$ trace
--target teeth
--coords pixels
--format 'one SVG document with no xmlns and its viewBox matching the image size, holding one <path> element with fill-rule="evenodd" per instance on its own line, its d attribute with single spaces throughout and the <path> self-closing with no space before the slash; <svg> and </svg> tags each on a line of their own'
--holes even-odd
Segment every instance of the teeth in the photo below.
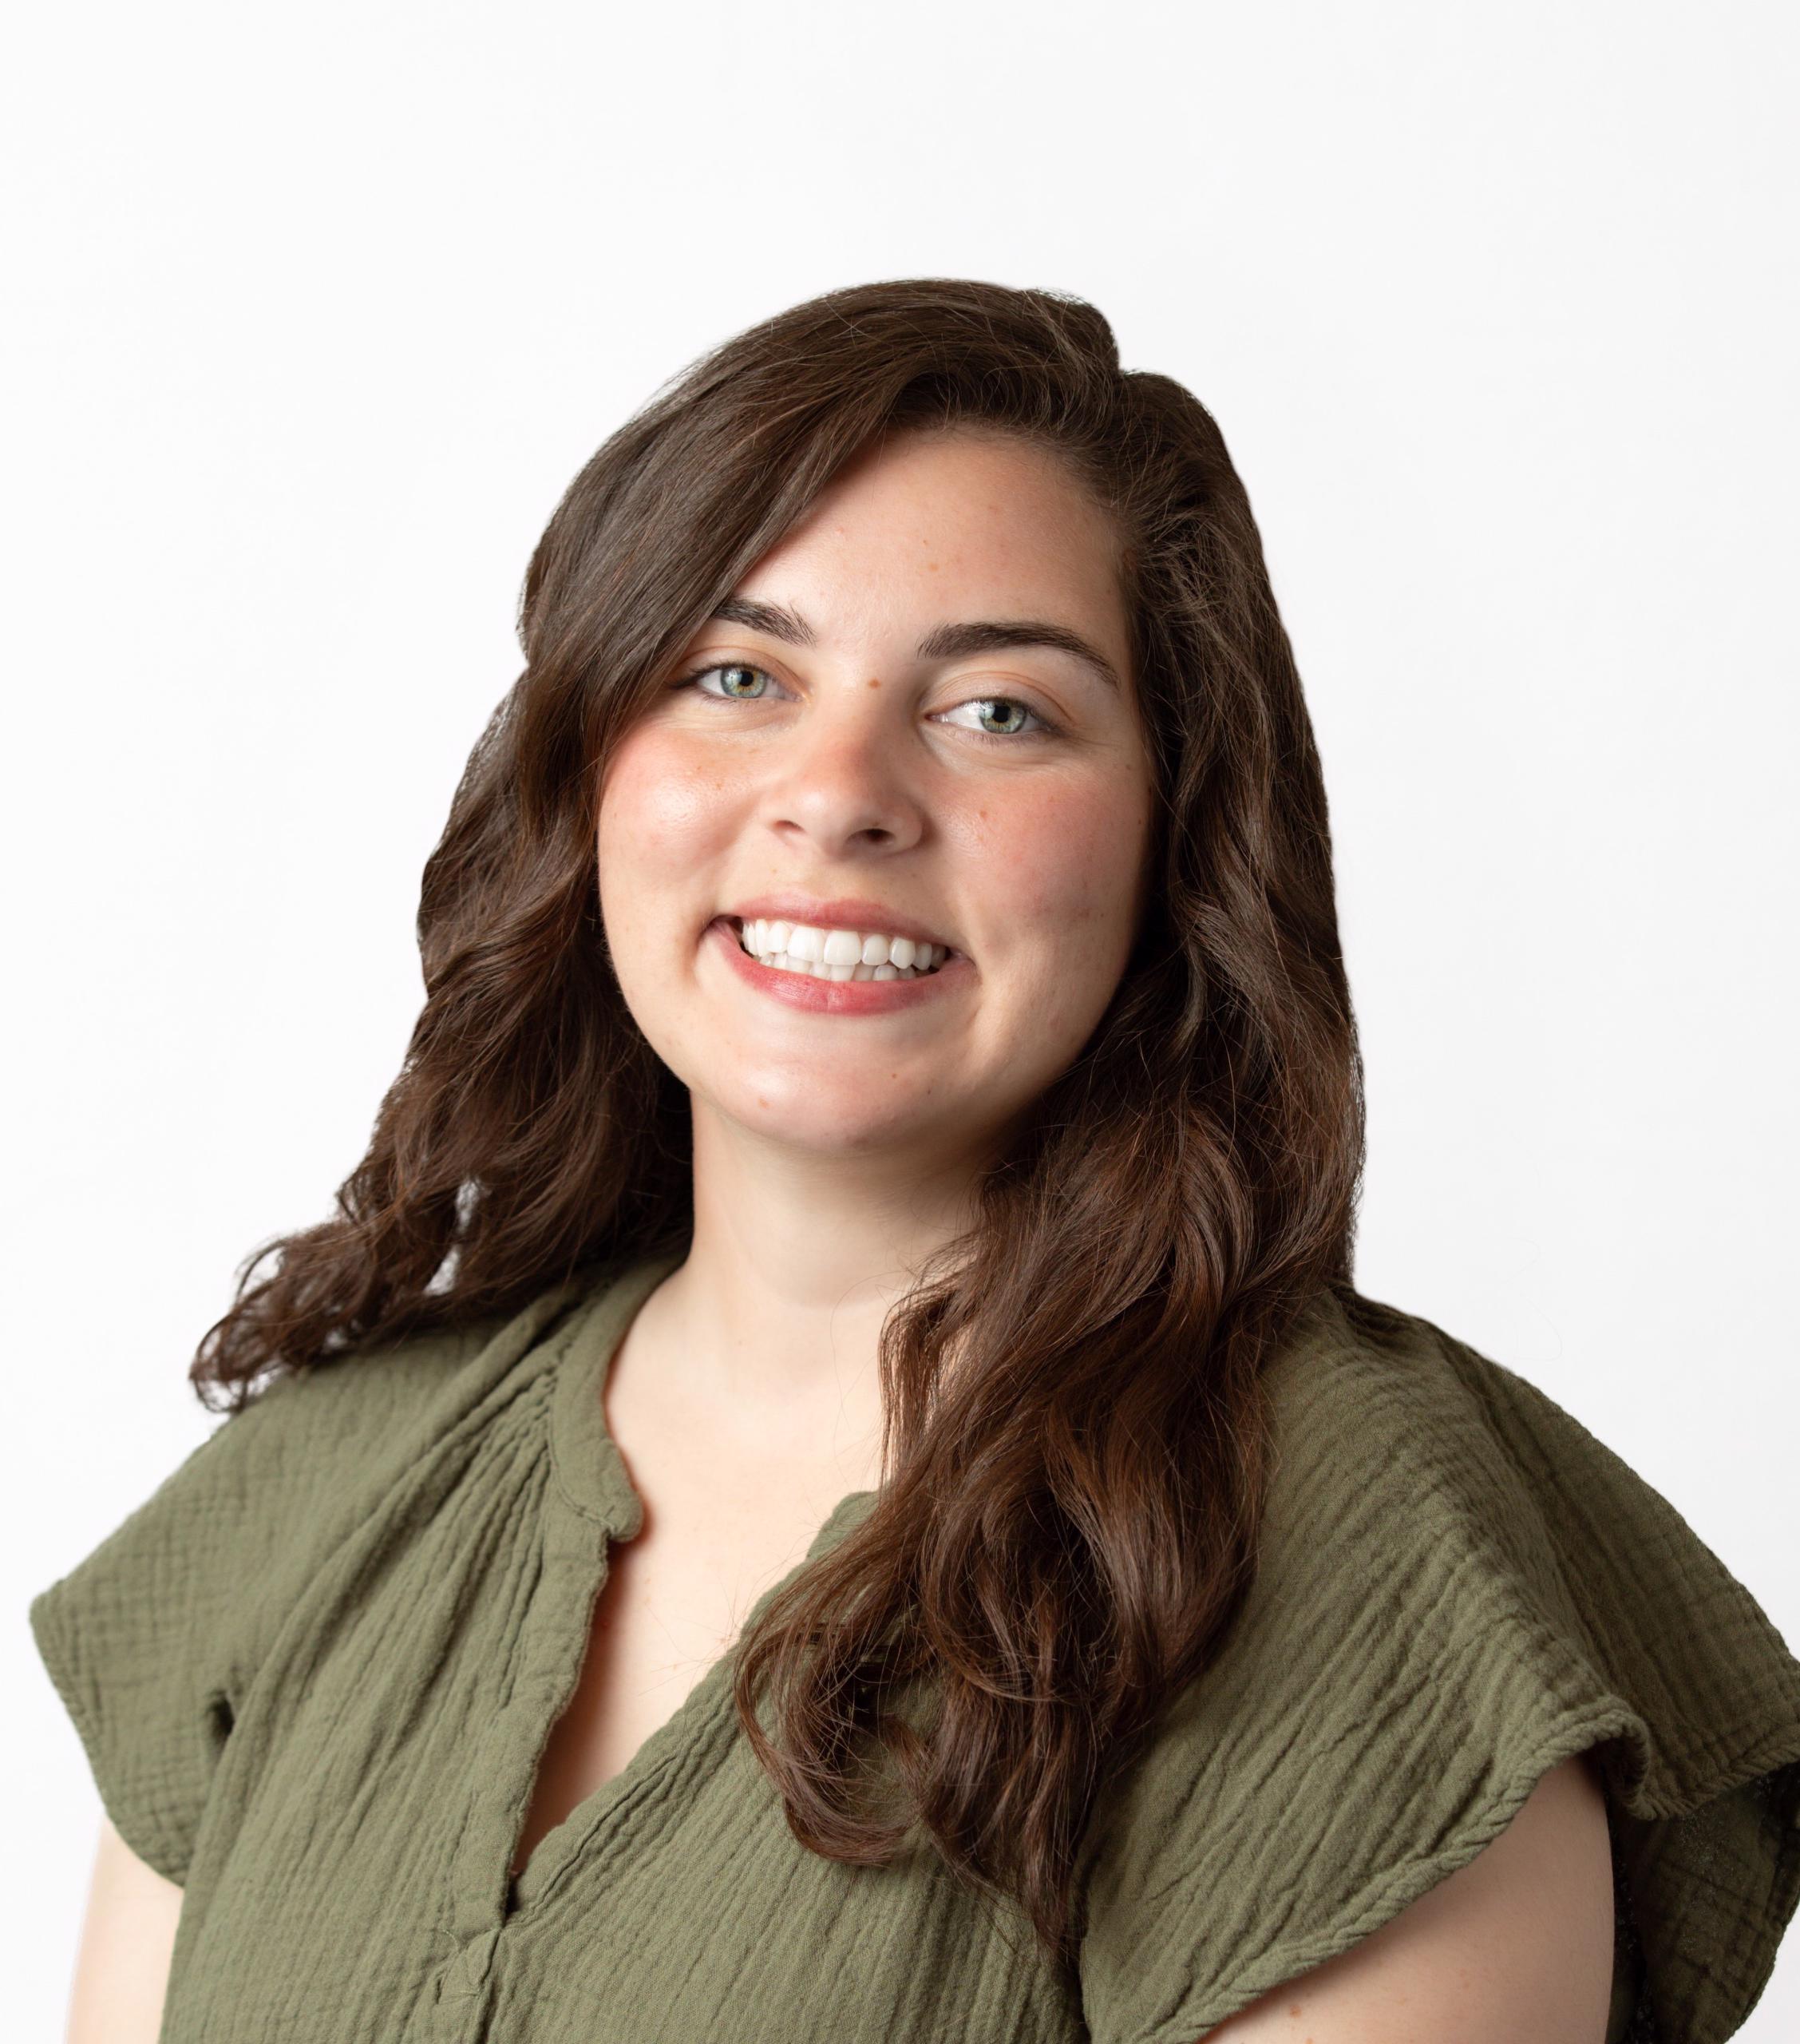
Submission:
<svg viewBox="0 0 1800 2044">
<path fill-rule="evenodd" d="M 919 977 L 939 968 L 948 955 L 948 948 L 897 937 L 797 925 L 778 920 L 758 918 L 739 924 L 741 948 L 767 965 L 837 981 Z"/>
</svg>

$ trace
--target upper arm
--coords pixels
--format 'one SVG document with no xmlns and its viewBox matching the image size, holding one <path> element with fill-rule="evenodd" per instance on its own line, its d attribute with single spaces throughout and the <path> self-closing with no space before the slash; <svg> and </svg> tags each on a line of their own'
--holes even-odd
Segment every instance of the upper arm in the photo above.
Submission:
<svg viewBox="0 0 1800 2044">
<path fill-rule="evenodd" d="M 184 1895 L 183 1888 L 150 1868 L 127 1846 L 111 1822 L 103 1820 L 75 1968 L 65 2044 L 154 2044 L 160 2030 L 174 1940 Z"/>
<path fill-rule="evenodd" d="M 1604 1790 L 1589 1756 L 1582 1753 L 1548 1771 L 1507 1827 L 1470 1860 L 1355 1947 L 1268 1994 L 1205 2034 L 1209 2044 L 1602 2044 L 1608 2023 L 1613 1959 L 1614 1911 L 1611 1848 Z"/>
</svg>

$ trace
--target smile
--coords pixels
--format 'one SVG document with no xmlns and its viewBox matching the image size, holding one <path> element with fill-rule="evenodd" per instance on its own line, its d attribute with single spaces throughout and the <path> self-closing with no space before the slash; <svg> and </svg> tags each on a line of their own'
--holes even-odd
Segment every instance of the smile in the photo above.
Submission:
<svg viewBox="0 0 1800 2044">
<path fill-rule="evenodd" d="M 951 954 L 949 946 L 875 933 L 866 934 L 844 929 L 829 929 L 760 917 L 754 919 L 728 918 L 737 928 L 742 949 L 767 966 L 841 983 L 920 977 L 938 969 Z"/>
<path fill-rule="evenodd" d="M 785 926 L 789 934 L 766 960 L 746 947 L 745 933 L 737 919 L 720 916 L 707 926 L 706 941 L 718 949 L 736 976 L 752 989 L 799 1011 L 844 1016 L 883 1014 L 937 1002 L 974 979 L 973 964 L 960 953 L 895 939 L 889 953 L 912 952 L 908 962 L 896 964 L 894 957 L 816 959 L 795 956 L 786 946 L 796 941 L 794 925 L 773 925 L 777 935 Z M 767 926 L 752 922 L 750 941 L 770 943 Z M 847 941 L 857 941 L 855 933 L 825 933 Z M 876 936 L 860 941 L 878 946 L 886 941 Z M 797 941 L 806 949 L 806 933 L 803 926 Z M 917 961 L 922 950 L 929 961 L 922 966 Z"/>
</svg>

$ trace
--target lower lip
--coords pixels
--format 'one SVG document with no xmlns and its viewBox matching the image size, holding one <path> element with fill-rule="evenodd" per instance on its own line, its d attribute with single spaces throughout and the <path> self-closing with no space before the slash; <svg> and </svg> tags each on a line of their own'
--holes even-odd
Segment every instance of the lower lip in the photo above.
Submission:
<svg viewBox="0 0 1800 2044">
<path fill-rule="evenodd" d="M 879 1014 L 916 1006 L 960 984 L 971 970 L 969 960 L 958 953 L 928 975 L 909 980 L 834 980 L 766 966 L 743 949 L 734 924 L 721 917 L 709 925 L 706 938 L 723 949 L 733 969 L 748 984 L 796 1008 L 816 1012 L 844 1015 Z"/>
</svg>

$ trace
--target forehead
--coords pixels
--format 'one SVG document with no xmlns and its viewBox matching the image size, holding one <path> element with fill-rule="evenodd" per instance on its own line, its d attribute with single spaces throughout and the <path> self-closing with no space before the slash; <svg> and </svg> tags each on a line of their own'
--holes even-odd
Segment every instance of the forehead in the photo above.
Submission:
<svg viewBox="0 0 1800 2044">
<path fill-rule="evenodd" d="M 825 632 L 850 632 L 898 612 L 915 622 L 920 613 L 987 615 L 998 608 L 1027 610 L 1118 636 L 1124 631 L 1119 580 L 1120 541 L 1114 522 L 1057 454 L 1011 435 L 963 430 L 908 433 L 857 457 L 815 501 L 805 517 L 741 580 L 739 593 L 795 603 Z"/>
</svg>

